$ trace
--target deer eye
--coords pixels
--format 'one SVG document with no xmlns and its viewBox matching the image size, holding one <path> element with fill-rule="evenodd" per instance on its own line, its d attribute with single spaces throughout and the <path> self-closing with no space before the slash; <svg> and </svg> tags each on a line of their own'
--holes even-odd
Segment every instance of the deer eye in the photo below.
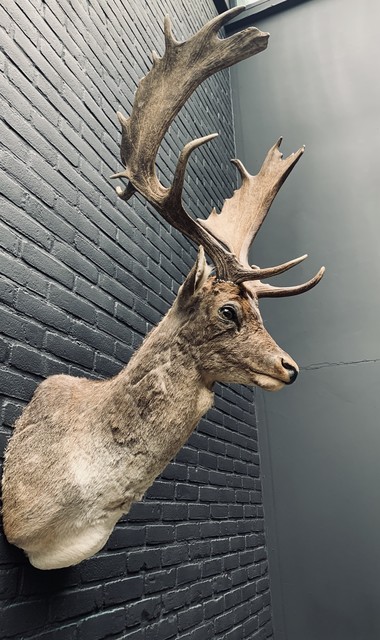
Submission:
<svg viewBox="0 0 380 640">
<path fill-rule="evenodd" d="M 232 321 L 238 324 L 238 319 L 236 310 L 234 306 L 232 305 L 225 305 L 220 308 L 218 312 L 220 317 L 224 320 L 228 321 Z"/>
</svg>

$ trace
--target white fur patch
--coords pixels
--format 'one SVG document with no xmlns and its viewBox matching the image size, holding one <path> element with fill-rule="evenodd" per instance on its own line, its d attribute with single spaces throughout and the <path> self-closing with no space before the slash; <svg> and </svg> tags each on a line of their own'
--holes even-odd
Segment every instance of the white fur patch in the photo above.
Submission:
<svg viewBox="0 0 380 640">
<path fill-rule="evenodd" d="M 73 533 L 68 535 L 64 535 L 58 540 L 56 545 L 38 552 L 34 551 L 28 554 L 31 564 L 37 568 L 44 570 L 67 567 L 76 564 L 92 556 L 100 550 L 106 543 L 115 525 L 121 514 L 118 513 L 115 518 L 115 514 L 104 522 L 92 525 L 81 531 L 73 531 Z"/>
</svg>

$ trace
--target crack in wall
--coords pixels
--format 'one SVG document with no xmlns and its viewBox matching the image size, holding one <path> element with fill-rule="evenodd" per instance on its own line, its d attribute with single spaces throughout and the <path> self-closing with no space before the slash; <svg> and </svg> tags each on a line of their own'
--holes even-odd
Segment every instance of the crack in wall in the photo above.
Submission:
<svg viewBox="0 0 380 640">
<path fill-rule="evenodd" d="M 316 363 L 300 367 L 300 370 L 303 371 L 315 370 L 324 368 L 328 367 L 332 367 L 344 365 L 352 365 L 369 364 L 373 364 L 380 363 L 380 357 L 375 359 L 366 359 L 355 361 L 328 362 Z"/>
</svg>

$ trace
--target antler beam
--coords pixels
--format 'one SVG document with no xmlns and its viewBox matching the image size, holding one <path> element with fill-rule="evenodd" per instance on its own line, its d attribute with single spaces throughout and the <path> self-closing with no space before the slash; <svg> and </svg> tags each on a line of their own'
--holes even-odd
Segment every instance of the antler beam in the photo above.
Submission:
<svg viewBox="0 0 380 640">
<path fill-rule="evenodd" d="M 243 11 L 245 7 L 236 7 L 213 19 L 191 38 L 184 42 L 179 42 L 173 38 L 170 19 L 167 15 L 164 22 L 165 50 L 162 59 L 153 51 L 153 67 L 141 81 L 137 90 L 131 115 L 128 119 L 118 112 L 119 119 L 122 126 L 121 159 L 126 168 L 125 171 L 112 177 L 125 177 L 131 183 L 123 193 L 119 188 L 117 193 L 124 198 L 129 198 L 134 191 L 138 191 L 154 204 L 162 206 L 162 201 L 169 196 L 168 191 L 157 179 L 155 161 L 160 144 L 171 123 L 195 89 L 208 77 L 221 70 L 264 50 L 267 46 L 269 35 L 251 27 L 226 39 L 220 39 L 217 34 L 224 24 Z M 207 140 L 202 138 L 191 148 L 186 157 L 186 162 L 192 150 Z"/>
<path fill-rule="evenodd" d="M 226 261 L 238 267 L 235 256 L 227 256 L 224 247 L 219 243 L 188 214 L 182 205 L 182 190 L 187 162 L 192 151 L 218 134 L 212 134 L 188 143 L 180 155 L 171 188 L 164 187 L 157 178 L 155 163 L 159 147 L 168 128 L 189 97 L 204 80 L 216 72 L 262 51 L 267 47 L 269 35 L 253 27 L 248 28 L 226 39 L 219 38 L 217 34 L 226 22 L 243 11 L 245 7 L 235 7 L 212 20 L 186 42 L 177 42 L 172 34 L 170 19 L 166 16 L 164 25 L 165 51 L 162 59 L 153 51 L 153 67 L 141 81 L 137 89 L 131 116 L 126 119 L 119 111 L 117 114 L 122 127 L 122 135 L 120 153 L 125 170 L 111 177 L 128 179 L 127 189 L 116 188 L 118 195 L 127 201 L 136 191 L 146 198 L 169 223 L 196 243 L 203 246 L 215 265 L 219 278 L 227 278 L 230 270 L 226 268 Z"/>
<path fill-rule="evenodd" d="M 267 214 L 277 192 L 303 153 L 304 148 L 284 159 L 279 150 L 281 139 L 270 150 L 257 176 L 251 176 L 239 160 L 233 160 L 242 177 L 242 185 L 231 198 L 226 200 L 219 215 L 214 209 L 207 220 L 193 219 L 184 208 L 182 194 L 187 163 L 193 150 L 214 138 L 218 134 L 211 134 L 189 142 L 183 149 L 178 160 L 171 186 L 166 188 L 158 179 L 155 164 L 158 151 L 164 135 L 183 105 L 198 86 L 207 78 L 215 73 L 264 50 L 267 46 L 269 34 L 251 27 L 225 39 L 218 38 L 220 28 L 233 17 L 244 11 L 244 7 L 235 7 L 212 20 L 187 41 L 179 42 L 173 37 L 170 19 L 166 16 L 164 24 L 165 52 L 161 58 L 153 51 L 153 67 L 139 83 L 130 118 L 117 113 L 122 128 L 121 157 L 125 170 L 110 177 L 128 179 L 127 188 L 117 187 L 116 191 L 121 198 L 127 200 L 137 191 L 151 203 L 164 219 L 198 245 L 202 245 L 214 264 L 217 278 L 238 283 L 258 280 L 276 275 L 298 264 L 304 257 L 267 269 L 252 268 L 248 262 L 248 253 L 250 246 Z M 250 289 L 265 295 L 258 281 L 256 287 L 252 283 Z M 294 288 L 289 293 L 275 293 L 272 289 L 270 295 L 294 295 Z M 302 290 L 306 290 L 310 283 L 305 283 Z"/>
</svg>

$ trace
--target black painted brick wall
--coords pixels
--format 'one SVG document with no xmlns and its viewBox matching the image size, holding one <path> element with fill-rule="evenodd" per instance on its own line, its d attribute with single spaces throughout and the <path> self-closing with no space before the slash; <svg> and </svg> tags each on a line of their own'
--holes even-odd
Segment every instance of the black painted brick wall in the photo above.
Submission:
<svg viewBox="0 0 380 640">
<path fill-rule="evenodd" d="M 150 327 L 166 312 L 180 283 L 194 261 L 195 250 L 136 197 L 128 205 L 118 200 L 108 176 L 120 169 L 118 145 L 120 135 L 114 111 L 129 113 L 137 80 L 148 71 L 150 49 L 163 50 L 162 26 L 164 13 L 172 15 L 176 37 L 187 37 L 216 13 L 212 0 L 133 0 L 5 0 L 0 3 L 0 174 L 0 347 L 1 449 L 5 446 L 13 422 L 42 378 L 59 372 L 96 377 L 110 376 L 121 369 Z M 271 637 L 270 597 L 265 546 L 259 462 L 252 390 L 239 387 L 218 387 L 216 403 L 185 446 L 144 497 L 117 526 L 104 551 L 74 568 L 48 572 L 33 570 L 20 551 L 0 539 L 0 639 L 85 640 L 116 638 L 155 640 L 259 639 Z M 217 130 L 223 135 L 194 154 L 188 170 L 185 199 L 193 214 L 204 215 L 231 193 L 236 177 L 229 160 L 234 154 L 229 75 L 227 71 L 209 80 L 194 94 L 167 134 L 158 163 L 164 180 L 169 179 L 180 148 L 190 139 Z"/>
</svg>

